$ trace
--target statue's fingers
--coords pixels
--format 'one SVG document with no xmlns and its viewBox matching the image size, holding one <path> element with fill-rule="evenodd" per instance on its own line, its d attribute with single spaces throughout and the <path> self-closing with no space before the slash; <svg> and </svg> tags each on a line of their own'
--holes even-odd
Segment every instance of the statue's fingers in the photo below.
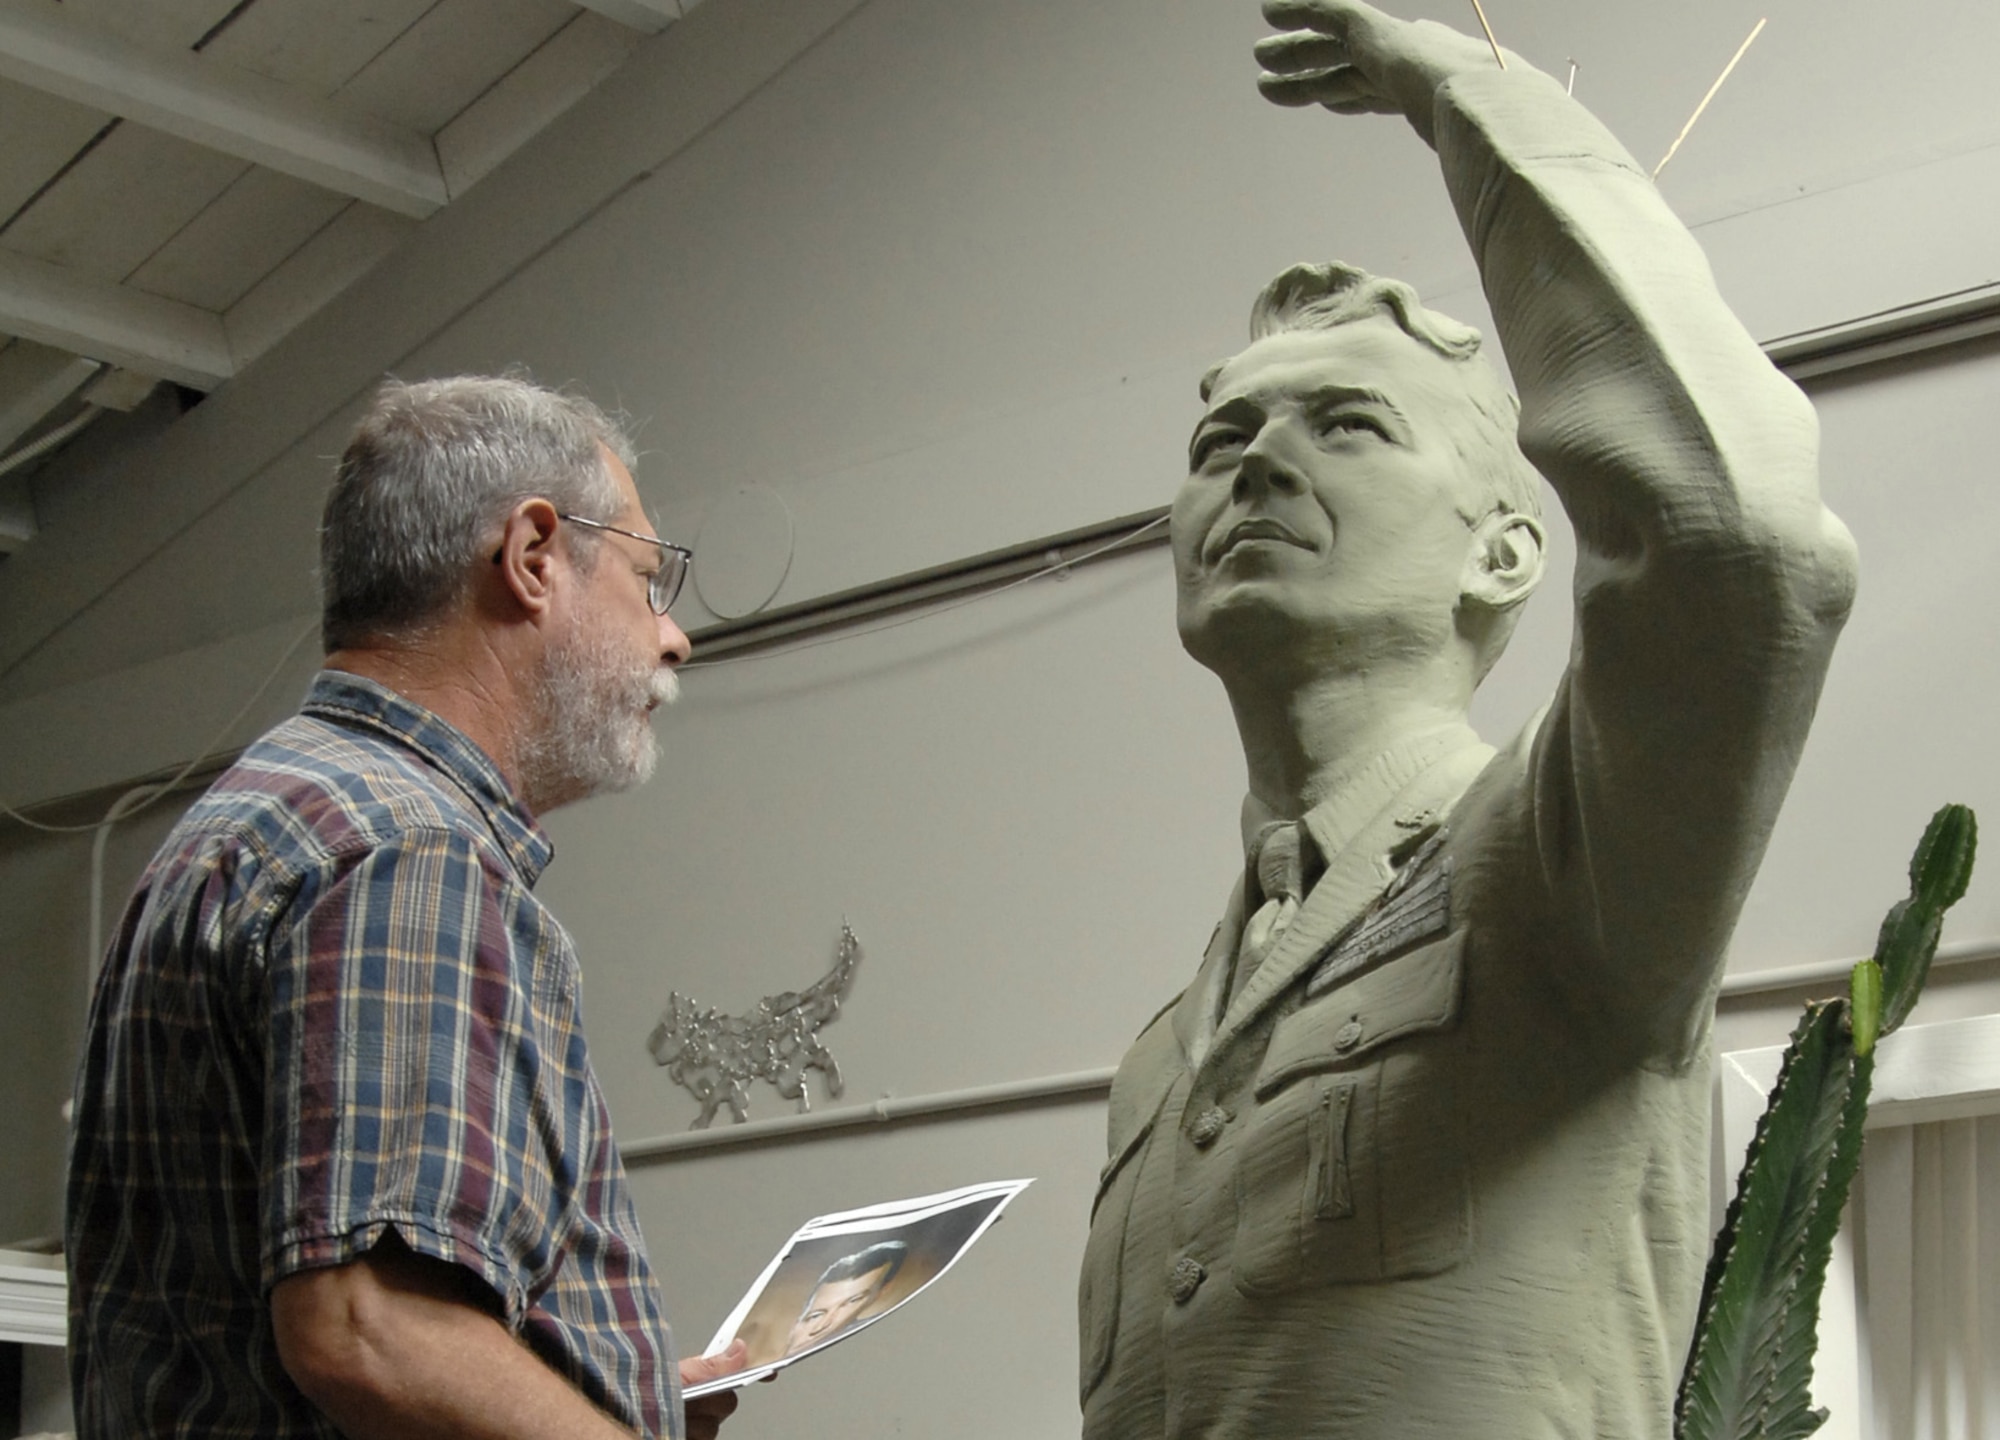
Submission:
<svg viewBox="0 0 2000 1440">
<path fill-rule="evenodd" d="M 1363 0 L 1265 0 L 1261 10 L 1267 22 L 1277 29 L 1309 29 L 1336 36 L 1348 36 L 1356 27 L 1403 23 Z"/>
<path fill-rule="evenodd" d="M 1266 21 L 1279 30 L 1306 29 L 1334 35 L 1342 33 L 1354 7 L 1345 0 L 1263 0 L 1262 13 Z"/>
<path fill-rule="evenodd" d="M 1339 38 L 1312 31 L 1293 31 L 1268 37 L 1256 43 L 1253 53 L 1256 59 L 1266 70 L 1285 73 L 1307 70 L 1328 70 L 1348 63 L 1350 57 L 1347 45 Z"/>
<path fill-rule="evenodd" d="M 1385 114 L 1399 113 L 1396 107 L 1382 97 L 1371 95 L 1367 97 L 1345 101 L 1325 101 L 1319 102 L 1328 110 L 1341 115 Z"/>
<path fill-rule="evenodd" d="M 1290 107 L 1303 107 L 1317 104 L 1328 106 L 1367 102 L 1378 98 L 1374 86 L 1352 67 L 1342 66 L 1330 69 L 1296 74 L 1279 75 L 1266 72 L 1258 76 L 1259 91 L 1273 103 Z"/>
</svg>

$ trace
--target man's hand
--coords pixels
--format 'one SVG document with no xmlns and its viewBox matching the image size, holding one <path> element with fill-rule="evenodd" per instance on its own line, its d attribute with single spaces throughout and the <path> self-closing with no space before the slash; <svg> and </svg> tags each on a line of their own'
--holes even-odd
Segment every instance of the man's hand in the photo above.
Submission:
<svg viewBox="0 0 2000 1440">
<path fill-rule="evenodd" d="M 1433 144 L 1433 109 L 1437 89 L 1458 73 L 1496 68 L 1493 52 L 1485 42 L 1431 21 L 1404 22 L 1357 0 L 1265 0 L 1263 15 L 1283 32 L 1260 41 L 1254 52 L 1264 69 L 1258 80 L 1260 91 L 1274 103 L 1296 107 L 1317 104 L 1341 114 L 1380 113 L 1404 115 L 1427 144 Z M 1509 55 L 1509 67 L 1522 63 Z"/>
<path fill-rule="evenodd" d="M 699 1397 L 686 1402 L 687 1440 L 715 1440 L 721 1425 L 737 1408 L 740 1396 L 736 1390 L 723 1390 Z M 697 1357 L 679 1362 L 679 1372 L 682 1384 L 688 1386 L 704 1383 L 742 1370 L 747 1360 L 747 1347 L 743 1341 L 735 1339 L 725 1351 L 712 1356 Z"/>
</svg>

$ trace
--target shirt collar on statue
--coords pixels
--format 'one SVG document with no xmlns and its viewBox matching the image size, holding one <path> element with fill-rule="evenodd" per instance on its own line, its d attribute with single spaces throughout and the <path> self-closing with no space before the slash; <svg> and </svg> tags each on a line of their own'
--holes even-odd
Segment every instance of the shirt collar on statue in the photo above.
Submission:
<svg viewBox="0 0 2000 1440">
<path fill-rule="evenodd" d="M 553 844 L 493 760 L 460 730 L 432 712 L 372 679 L 350 672 L 329 670 L 318 673 L 301 712 L 372 730 L 406 746 L 450 780 L 476 808 L 526 886 L 532 887 L 553 856 Z"/>
<path fill-rule="evenodd" d="M 1339 855 L 1356 833 L 1416 777 L 1444 756 L 1467 745 L 1479 743 L 1477 735 L 1465 724 L 1451 724 L 1427 730 L 1397 742 L 1367 761 L 1348 770 L 1333 782 L 1324 798 L 1303 816 L 1303 822 L 1324 861 Z M 1241 810 L 1241 831 L 1246 858 L 1263 827 L 1291 817 L 1280 815 L 1253 795 L 1246 793 Z"/>
</svg>

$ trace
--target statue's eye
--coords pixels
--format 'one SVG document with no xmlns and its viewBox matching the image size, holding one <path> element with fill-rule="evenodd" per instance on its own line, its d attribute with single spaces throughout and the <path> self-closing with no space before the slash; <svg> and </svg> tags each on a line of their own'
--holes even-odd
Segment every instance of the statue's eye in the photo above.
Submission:
<svg viewBox="0 0 2000 1440">
<path fill-rule="evenodd" d="M 1367 411 L 1348 408 L 1330 412 L 1319 417 L 1315 428 L 1322 437 L 1367 434 L 1386 440 L 1392 438 L 1386 424 Z"/>
<path fill-rule="evenodd" d="M 1200 433 L 1191 449 L 1191 469 L 1199 469 L 1215 460 L 1233 456 L 1247 444 L 1248 437 L 1241 431 L 1230 427 L 1215 427 Z"/>
</svg>

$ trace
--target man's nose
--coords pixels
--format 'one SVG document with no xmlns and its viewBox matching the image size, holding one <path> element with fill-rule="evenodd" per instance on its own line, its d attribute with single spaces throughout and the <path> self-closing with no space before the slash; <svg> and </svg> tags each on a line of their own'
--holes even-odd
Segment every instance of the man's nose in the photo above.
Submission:
<svg viewBox="0 0 2000 1440">
<path fill-rule="evenodd" d="M 1232 488 L 1232 499 L 1240 503 L 1249 501 L 1267 492 L 1291 495 L 1301 493 L 1305 487 L 1298 469 L 1285 459 L 1285 438 L 1276 428 L 1267 425 L 1251 440 L 1242 453 Z"/>
<path fill-rule="evenodd" d="M 661 659 L 664 664 L 675 665 L 685 663 L 691 656 L 691 642 L 686 634 L 669 615 L 659 615 L 658 621 Z"/>
</svg>

